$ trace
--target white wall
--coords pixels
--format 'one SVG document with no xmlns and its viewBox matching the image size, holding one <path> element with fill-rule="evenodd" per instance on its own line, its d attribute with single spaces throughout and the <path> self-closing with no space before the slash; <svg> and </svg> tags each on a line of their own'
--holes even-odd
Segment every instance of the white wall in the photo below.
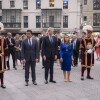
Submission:
<svg viewBox="0 0 100 100">
<path fill-rule="evenodd" d="M 49 4 L 49 0 L 41 0 L 41 8 L 44 9 L 52 9 L 59 8 L 63 8 L 63 0 L 55 0 L 55 4 L 54 7 L 50 7 Z"/>
<path fill-rule="evenodd" d="M 62 20 L 61 24 L 62 22 L 61 29 L 63 31 L 67 31 L 71 30 L 69 31 L 73 30 L 72 31 L 76 28 L 79 28 L 80 26 L 80 2 L 77 1 L 79 0 L 69 0 L 68 7 L 69 8 L 65 10 L 64 8 L 63 10 L 63 0 L 55 0 L 55 6 L 53 7 L 49 7 L 49 0 L 41 0 L 41 9 L 39 9 L 38 11 L 36 8 L 36 0 L 27 0 L 29 1 L 28 4 L 28 10 L 24 10 L 23 7 L 23 0 L 15 0 L 15 8 L 18 9 L 22 9 L 22 20 L 21 31 L 26 31 L 27 29 L 27 28 L 22 27 L 24 26 L 23 23 L 23 16 L 29 16 L 28 19 L 29 19 L 28 22 L 29 27 L 28 29 L 31 29 L 34 31 L 40 31 L 43 29 L 41 28 L 36 28 L 36 16 L 39 15 L 41 16 L 41 10 L 42 9 L 62 9 Z M 10 0 L 2 0 L 3 4 L 3 6 L 2 4 L 3 9 L 10 9 Z M 64 15 L 68 15 L 68 28 L 63 28 L 63 17 Z"/>
</svg>

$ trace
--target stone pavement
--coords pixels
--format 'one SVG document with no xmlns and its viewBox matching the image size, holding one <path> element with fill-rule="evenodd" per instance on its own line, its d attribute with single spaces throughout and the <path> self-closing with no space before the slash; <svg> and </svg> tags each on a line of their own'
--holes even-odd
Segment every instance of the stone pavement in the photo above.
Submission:
<svg viewBox="0 0 100 100">
<path fill-rule="evenodd" d="M 37 63 L 36 70 L 37 81 L 38 85 L 36 86 L 33 85 L 31 80 L 31 76 L 30 79 L 29 86 L 27 87 L 25 86 L 24 79 L 24 70 L 22 70 L 22 66 L 21 65 L 17 66 L 18 70 L 17 71 L 15 70 L 11 67 L 11 70 L 5 72 L 5 83 L 7 88 L 5 89 L 0 88 L 0 100 L 100 100 L 100 61 L 96 61 L 95 63 L 95 67 L 93 68 L 92 69 L 91 74 L 93 78 L 94 76 L 94 80 L 90 80 L 86 79 L 83 81 L 80 80 L 80 76 L 81 72 L 80 66 L 75 68 L 72 68 L 71 77 L 72 82 L 63 82 L 63 74 L 60 68 L 61 67 L 56 65 L 58 64 L 55 64 L 54 69 L 54 80 L 58 81 L 57 82 L 56 84 L 50 83 L 47 86 L 44 82 L 44 69 L 42 69 L 41 61 L 40 63 Z M 11 60 L 11 64 L 12 66 L 12 62 Z M 86 76 L 86 71 L 85 74 Z"/>
</svg>

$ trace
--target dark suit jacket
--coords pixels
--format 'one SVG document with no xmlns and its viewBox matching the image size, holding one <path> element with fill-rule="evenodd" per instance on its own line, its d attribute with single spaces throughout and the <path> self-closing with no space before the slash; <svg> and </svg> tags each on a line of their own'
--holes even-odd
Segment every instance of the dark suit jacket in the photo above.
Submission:
<svg viewBox="0 0 100 100">
<path fill-rule="evenodd" d="M 39 44 L 39 49 L 41 50 L 42 49 L 43 39 L 45 36 L 41 36 L 43 37 L 40 37 Z"/>
<path fill-rule="evenodd" d="M 8 46 L 8 50 L 9 52 L 13 51 L 14 53 L 15 49 L 14 47 L 15 45 L 15 41 L 12 37 L 11 39 L 11 43 L 14 45 L 10 45 L 10 42 L 8 38 L 6 38 L 6 42 Z"/>
<path fill-rule="evenodd" d="M 47 58 L 54 57 L 55 57 L 56 54 L 57 56 L 57 48 L 58 50 L 57 42 L 57 38 L 54 36 L 52 36 L 53 42 L 52 44 L 50 43 L 49 36 L 47 36 L 43 38 L 42 52 L 43 56 L 45 55 Z"/>
<path fill-rule="evenodd" d="M 37 40 L 36 39 L 32 39 L 32 46 L 29 46 L 28 41 L 28 39 L 25 39 L 22 43 L 22 48 L 21 52 L 22 60 L 25 59 L 27 61 L 31 60 L 34 61 L 35 61 L 36 58 L 38 58 L 38 53 L 39 55 L 38 51 L 38 47 Z"/>
<path fill-rule="evenodd" d="M 76 41 L 76 50 L 75 51 L 79 52 L 80 46 L 80 40 L 78 38 Z M 75 41 L 73 40 L 70 42 L 73 43 Z"/>
</svg>

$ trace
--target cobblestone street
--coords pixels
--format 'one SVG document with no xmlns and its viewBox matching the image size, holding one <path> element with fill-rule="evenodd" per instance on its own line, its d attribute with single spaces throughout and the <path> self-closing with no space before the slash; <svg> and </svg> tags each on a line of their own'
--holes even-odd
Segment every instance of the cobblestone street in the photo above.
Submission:
<svg viewBox="0 0 100 100">
<path fill-rule="evenodd" d="M 95 67 L 93 67 L 91 72 L 91 76 L 94 77 L 94 80 L 89 80 L 85 78 L 85 80 L 83 81 L 80 80 L 80 74 L 81 70 L 80 63 L 78 67 L 72 68 L 71 77 L 72 82 L 64 82 L 63 79 L 63 74 L 60 68 L 60 66 L 56 66 L 58 65 L 55 63 L 54 70 L 54 80 L 58 81 L 57 82 L 56 84 L 50 83 L 47 86 L 44 82 L 44 69 L 42 69 L 41 61 L 40 63 L 37 63 L 36 69 L 37 81 L 38 85 L 36 86 L 32 84 L 31 77 L 30 78 L 29 86 L 27 87 L 25 86 L 24 77 L 24 70 L 23 70 L 21 65 L 17 66 L 18 70 L 17 71 L 12 68 L 11 69 L 10 71 L 6 71 L 5 74 L 5 84 L 7 88 L 5 89 L 0 88 L 0 100 L 100 100 L 100 61 L 96 61 L 95 63 Z M 85 74 L 86 76 L 86 71 Z M 12 63 L 11 64 L 12 66 Z"/>
</svg>

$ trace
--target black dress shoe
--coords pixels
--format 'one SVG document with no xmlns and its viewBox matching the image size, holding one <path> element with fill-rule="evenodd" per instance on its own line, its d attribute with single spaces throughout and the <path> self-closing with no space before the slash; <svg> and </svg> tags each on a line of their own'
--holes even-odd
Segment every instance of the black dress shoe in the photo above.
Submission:
<svg viewBox="0 0 100 100">
<path fill-rule="evenodd" d="M 28 86 L 28 82 L 27 83 L 26 81 L 25 86 Z"/>
<path fill-rule="evenodd" d="M 84 77 L 81 77 L 81 80 L 84 80 Z"/>
<path fill-rule="evenodd" d="M 37 85 L 36 81 L 34 81 L 33 84 L 36 85 Z"/>
<path fill-rule="evenodd" d="M 57 82 L 53 80 L 49 80 L 51 81 L 50 82 L 55 83 Z"/>
<path fill-rule="evenodd" d="M 43 65 L 42 69 L 46 68 L 44 67 Z"/>
<path fill-rule="evenodd" d="M 2 88 L 6 88 L 6 86 L 2 84 L 1 86 Z"/>
<path fill-rule="evenodd" d="M 18 68 L 14 67 L 15 70 L 18 70 L 16 69 Z"/>
<path fill-rule="evenodd" d="M 46 79 L 45 84 L 48 84 L 48 81 Z"/>
<path fill-rule="evenodd" d="M 95 79 L 89 76 L 87 76 L 87 79 L 90 79 L 92 80 Z"/>
<path fill-rule="evenodd" d="M 6 69 L 9 70 L 10 70 L 10 68 Z"/>
</svg>

